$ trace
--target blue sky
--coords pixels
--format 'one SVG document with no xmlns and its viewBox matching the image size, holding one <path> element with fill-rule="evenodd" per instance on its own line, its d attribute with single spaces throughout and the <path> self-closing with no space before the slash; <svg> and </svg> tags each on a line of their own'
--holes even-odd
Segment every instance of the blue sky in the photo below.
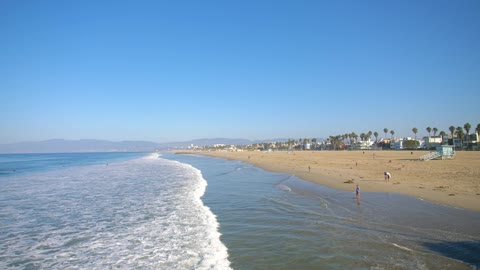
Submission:
<svg viewBox="0 0 480 270">
<path fill-rule="evenodd" d="M 0 143 L 43 140 L 54 138 L 74 139 L 145 140 L 160 142 L 220 137 L 255 139 L 321 137 L 352 132 L 376 131 L 383 135 L 383 128 L 394 129 L 397 136 L 412 136 L 411 128 L 417 127 L 420 135 L 425 135 L 427 126 L 447 131 L 450 125 L 461 126 L 468 121 L 473 127 L 480 123 L 480 0 L 449 1 L 145 1 L 22 1 L 0 0 Z"/>
</svg>

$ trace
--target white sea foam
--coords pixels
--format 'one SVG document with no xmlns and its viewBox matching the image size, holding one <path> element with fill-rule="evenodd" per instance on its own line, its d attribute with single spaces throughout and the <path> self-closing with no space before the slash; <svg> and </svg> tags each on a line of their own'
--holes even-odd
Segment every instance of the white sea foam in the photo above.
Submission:
<svg viewBox="0 0 480 270">
<path fill-rule="evenodd" d="M 399 245 L 395 243 L 392 243 L 392 245 L 403 250 L 410 251 L 410 252 L 414 252 L 412 249 Z"/>
<path fill-rule="evenodd" d="M 174 161 L 162 159 L 157 154 L 138 159 L 101 166 L 97 165 L 65 169 L 23 176 L 23 185 L 10 185 L 9 196 L 2 196 L 0 212 L 1 235 L 0 239 L 2 243 L 0 268 L 22 269 L 32 267 L 47 269 L 105 269 L 110 268 L 133 269 L 230 269 L 227 249 L 220 239 L 216 217 L 203 203 L 201 198 L 205 192 L 207 184 L 200 171 L 191 166 Z"/>
<path fill-rule="evenodd" d="M 291 188 L 287 186 L 282 184 L 278 184 L 277 187 L 288 192 L 291 192 Z"/>
</svg>

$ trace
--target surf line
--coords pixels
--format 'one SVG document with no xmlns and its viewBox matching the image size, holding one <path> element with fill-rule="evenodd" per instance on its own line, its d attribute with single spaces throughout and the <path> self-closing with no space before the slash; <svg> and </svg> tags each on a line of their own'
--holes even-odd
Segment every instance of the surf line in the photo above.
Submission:
<svg viewBox="0 0 480 270">
<path fill-rule="evenodd" d="M 393 243 L 392 242 L 393 246 L 400 248 L 400 249 L 412 252 L 416 252 L 415 251 L 406 247 L 398 245 L 399 244 Z"/>
</svg>

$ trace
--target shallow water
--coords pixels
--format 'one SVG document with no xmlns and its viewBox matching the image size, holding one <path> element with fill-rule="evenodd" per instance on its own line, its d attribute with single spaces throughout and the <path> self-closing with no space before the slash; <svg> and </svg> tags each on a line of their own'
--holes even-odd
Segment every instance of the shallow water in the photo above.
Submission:
<svg viewBox="0 0 480 270">
<path fill-rule="evenodd" d="M 220 224 L 221 239 L 228 248 L 231 264 L 234 269 L 415 269 L 471 269 L 480 266 L 480 213 L 434 204 L 404 195 L 384 193 L 362 193 L 360 202 L 356 200 L 354 193 L 335 190 L 307 182 L 290 175 L 270 173 L 240 162 L 204 157 L 178 155 L 171 158 L 190 164 L 200 169 L 209 184 L 203 200 L 216 216 Z"/>
</svg>

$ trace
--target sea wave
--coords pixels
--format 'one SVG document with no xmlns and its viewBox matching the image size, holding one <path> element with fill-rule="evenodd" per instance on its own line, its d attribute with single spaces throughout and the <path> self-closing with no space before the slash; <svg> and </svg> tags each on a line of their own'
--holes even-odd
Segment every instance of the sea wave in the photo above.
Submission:
<svg viewBox="0 0 480 270">
<path fill-rule="evenodd" d="M 192 166 L 175 161 L 162 159 L 157 154 L 131 160 L 100 165 L 81 166 L 8 177 L 3 180 L 5 189 L 0 190 L 0 241 L 3 247 L 0 251 L 0 269 L 13 269 L 37 268 L 46 269 L 63 269 L 67 268 L 92 269 L 118 268 L 123 269 L 230 269 L 227 247 L 221 241 L 216 217 L 201 200 L 205 192 L 207 184 L 200 171 Z"/>
</svg>

